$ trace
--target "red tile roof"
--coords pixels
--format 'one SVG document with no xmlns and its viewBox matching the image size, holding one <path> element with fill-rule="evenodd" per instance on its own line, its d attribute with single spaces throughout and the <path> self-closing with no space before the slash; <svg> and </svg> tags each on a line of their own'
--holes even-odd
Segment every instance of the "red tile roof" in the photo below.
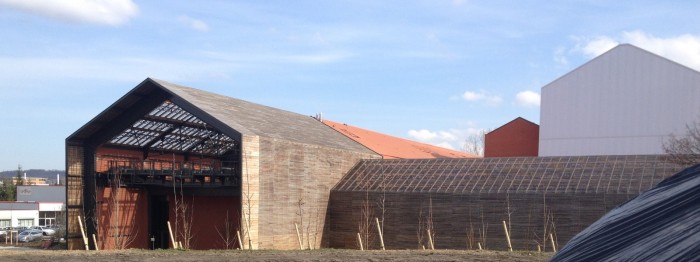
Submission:
<svg viewBox="0 0 700 262">
<path fill-rule="evenodd" d="M 323 123 L 341 133 L 383 156 L 384 159 L 402 159 L 406 158 L 414 159 L 437 158 L 474 158 L 478 156 L 444 148 L 396 137 L 356 127 L 327 120 L 322 120 Z"/>
</svg>

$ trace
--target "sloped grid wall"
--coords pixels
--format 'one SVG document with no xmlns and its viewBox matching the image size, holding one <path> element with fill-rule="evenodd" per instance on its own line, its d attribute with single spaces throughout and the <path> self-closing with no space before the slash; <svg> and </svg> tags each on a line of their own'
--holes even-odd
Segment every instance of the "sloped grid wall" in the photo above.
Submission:
<svg viewBox="0 0 700 262">
<path fill-rule="evenodd" d="M 577 233 L 611 209 L 653 186 L 666 177 L 678 172 L 681 167 L 663 161 L 661 156 L 587 156 L 579 157 L 515 158 L 403 160 L 364 160 L 353 168 L 332 190 L 330 210 L 331 228 L 331 248 L 358 248 L 357 234 L 364 220 L 383 217 L 384 237 L 387 248 L 401 249 L 427 247 L 426 222 L 431 212 L 437 248 L 476 249 L 477 243 L 488 249 L 506 250 L 506 244 L 503 220 L 509 225 L 514 249 L 537 250 L 537 246 L 551 250 L 550 240 L 546 237 L 551 233 L 557 245 L 563 245 Z M 378 248 L 376 226 L 371 222 L 374 237 L 367 240 L 370 248 Z M 381 201 L 385 203 L 384 208 L 380 208 Z"/>
<path fill-rule="evenodd" d="M 635 156 L 592 156 L 546 157 L 493 158 L 475 159 L 427 159 L 369 160 L 363 161 L 338 183 L 334 189 L 338 191 L 376 191 L 413 193 L 424 192 L 463 194 L 472 193 L 533 193 L 542 192 L 558 194 L 585 193 L 598 193 L 637 194 L 650 188 L 661 179 L 680 170 L 678 166 L 663 161 L 662 156 L 650 155 L 637 155 Z"/>
</svg>

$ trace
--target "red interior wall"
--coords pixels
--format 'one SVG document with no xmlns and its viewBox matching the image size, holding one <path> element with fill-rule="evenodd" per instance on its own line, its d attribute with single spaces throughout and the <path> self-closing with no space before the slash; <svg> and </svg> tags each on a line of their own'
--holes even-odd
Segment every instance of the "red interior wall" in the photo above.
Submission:
<svg viewBox="0 0 700 262">
<path fill-rule="evenodd" d="M 119 188 L 116 192 L 120 207 L 120 213 L 119 220 L 110 216 L 114 212 L 111 188 L 98 188 L 97 192 L 98 226 L 98 241 L 101 249 L 115 249 L 115 240 L 113 236 L 118 229 L 133 237 L 128 248 L 149 248 L 149 208 L 148 193 L 147 189 L 127 188 Z M 225 249 L 226 245 L 220 234 L 225 234 L 225 226 L 227 219 L 227 211 L 231 237 L 235 240 L 236 231 L 240 229 L 240 197 L 191 196 L 191 195 L 180 198 L 192 209 L 192 229 L 193 237 L 190 245 L 190 249 Z M 136 150 L 105 148 L 98 148 L 96 152 L 97 159 L 96 172 L 105 172 L 109 170 L 109 160 L 133 160 L 135 164 L 143 160 L 143 152 Z M 165 161 L 184 162 L 184 156 L 169 154 L 157 155 L 157 151 L 148 155 L 148 160 L 160 160 Z M 173 234 L 177 234 L 174 197 L 172 193 L 168 198 L 170 213 L 168 217 L 173 228 Z M 192 162 L 201 161 L 217 165 L 220 160 L 194 157 L 190 157 L 188 161 Z M 176 240 L 182 241 L 181 236 L 175 236 Z M 235 241 L 235 247 L 239 247 Z"/>
<path fill-rule="evenodd" d="M 190 246 L 190 249 L 204 250 L 209 249 L 225 249 L 226 247 L 220 233 L 224 235 L 225 229 L 225 223 L 228 211 L 229 228 L 232 230 L 230 233 L 235 241 L 236 230 L 240 230 L 240 219 L 241 201 L 239 197 L 188 196 L 187 195 L 182 198 L 192 211 L 192 227 L 191 231 L 193 236 Z M 175 225 L 175 202 L 172 194 L 169 198 L 170 211 L 169 218 L 173 228 Z M 175 236 L 176 240 L 182 241 L 181 237 Z M 236 249 L 239 245 L 234 241 Z"/>
<path fill-rule="evenodd" d="M 98 213 L 98 230 L 97 237 L 100 249 L 115 249 L 116 235 L 123 235 L 121 239 L 128 242 L 127 248 L 149 248 L 148 231 L 148 198 L 146 192 L 140 189 L 135 189 L 119 188 L 112 194 L 112 188 L 98 188 L 96 196 Z M 118 216 L 116 206 L 119 205 Z"/>
</svg>

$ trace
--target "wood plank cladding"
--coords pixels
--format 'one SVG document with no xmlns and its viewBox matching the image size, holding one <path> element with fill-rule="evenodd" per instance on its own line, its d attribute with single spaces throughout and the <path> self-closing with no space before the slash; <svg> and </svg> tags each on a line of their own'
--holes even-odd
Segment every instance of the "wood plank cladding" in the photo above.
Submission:
<svg viewBox="0 0 700 262">
<path fill-rule="evenodd" d="M 77 249 L 84 248 L 82 245 L 82 237 L 80 234 L 80 228 L 78 220 L 78 215 L 84 218 L 83 209 L 83 167 L 84 153 L 83 147 L 79 146 L 74 146 L 66 145 L 66 165 L 67 175 L 66 179 L 67 189 L 67 198 L 66 196 L 67 205 L 66 209 L 67 213 L 67 243 L 69 249 Z"/>
<path fill-rule="evenodd" d="M 362 159 L 379 157 L 377 155 L 308 144 L 297 143 L 279 139 L 260 137 L 259 178 L 258 186 L 259 192 L 259 209 L 257 213 L 258 227 L 258 239 L 254 239 L 260 249 L 298 249 L 299 245 L 295 229 L 295 223 L 299 226 L 305 249 L 309 246 L 313 248 L 327 247 L 329 243 L 327 235 L 329 227 L 327 214 L 330 190 L 340 180 L 343 175 Z M 247 184 L 244 180 L 242 187 L 245 192 Z M 246 210 L 245 199 L 242 209 Z"/>
<path fill-rule="evenodd" d="M 664 162 L 661 156 L 586 156 L 580 157 L 540 157 L 466 159 L 362 160 L 332 189 L 329 212 L 331 221 L 330 248 L 357 248 L 357 232 L 368 216 L 383 218 L 384 241 L 387 248 L 398 249 L 428 247 L 426 231 L 428 220 L 432 220 L 435 246 L 441 249 L 477 249 L 477 242 L 487 249 L 508 250 L 502 220 L 508 223 L 514 250 L 537 250 L 537 245 L 552 250 L 548 237 L 551 232 L 557 245 L 563 245 L 572 237 L 611 209 L 653 186 L 665 178 L 679 171 L 681 167 Z M 379 248 L 376 235 L 364 246 L 374 249 Z M 383 201 L 385 208 L 380 208 Z"/>
</svg>

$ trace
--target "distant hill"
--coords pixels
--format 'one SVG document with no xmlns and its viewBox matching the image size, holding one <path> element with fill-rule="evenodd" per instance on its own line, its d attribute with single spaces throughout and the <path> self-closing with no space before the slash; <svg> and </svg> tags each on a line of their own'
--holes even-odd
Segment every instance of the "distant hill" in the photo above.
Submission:
<svg viewBox="0 0 700 262">
<path fill-rule="evenodd" d="M 55 170 L 33 169 L 29 169 L 27 170 L 22 170 L 22 176 L 25 172 L 28 177 L 38 177 L 50 179 L 55 180 L 58 173 L 63 181 L 65 177 L 65 170 Z M 9 171 L 0 171 L 0 179 L 11 178 L 17 176 L 17 170 L 11 170 Z"/>
</svg>

